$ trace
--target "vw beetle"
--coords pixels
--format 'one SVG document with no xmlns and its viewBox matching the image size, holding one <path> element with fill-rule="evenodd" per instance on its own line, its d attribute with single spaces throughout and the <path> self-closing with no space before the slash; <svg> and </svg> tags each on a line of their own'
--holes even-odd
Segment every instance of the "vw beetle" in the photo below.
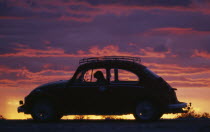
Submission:
<svg viewBox="0 0 210 132">
<path fill-rule="evenodd" d="M 187 103 L 178 101 L 175 91 L 176 89 L 171 87 L 165 80 L 140 63 L 141 59 L 136 57 L 116 56 L 106 56 L 104 57 L 100 57 L 84 58 L 79 61 L 79 66 L 73 76 L 70 80 L 63 80 L 49 83 L 36 87 L 31 93 L 25 97 L 24 101 L 20 101 L 20 106 L 18 108 L 18 112 L 23 112 L 26 114 L 31 114 L 33 119 L 37 121 L 48 121 L 59 120 L 65 115 L 114 115 L 133 114 L 136 120 L 145 121 L 152 121 L 160 119 L 163 114 L 170 113 L 177 113 L 188 112 L 184 109 L 188 107 Z M 96 73 L 100 73 L 100 76 L 96 75 Z"/>
</svg>

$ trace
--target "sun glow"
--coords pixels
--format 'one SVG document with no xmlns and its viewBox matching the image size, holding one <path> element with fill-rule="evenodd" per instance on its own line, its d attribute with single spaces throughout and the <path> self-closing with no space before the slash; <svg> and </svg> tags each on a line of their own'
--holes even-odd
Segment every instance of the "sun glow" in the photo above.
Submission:
<svg viewBox="0 0 210 132">
<path fill-rule="evenodd" d="M 18 105 L 19 107 L 19 102 L 18 104 L 19 100 L 17 99 L 8 99 L 6 105 L 6 111 L 7 112 L 3 113 L 3 116 L 7 119 L 27 119 L 32 117 L 29 115 L 24 114 L 22 113 L 18 113 L 17 110 Z"/>
<path fill-rule="evenodd" d="M 75 120 L 79 119 L 90 120 L 104 120 L 111 119 L 115 120 L 116 118 L 116 120 L 120 119 L 129 120 L 134 120 L 134 116 L 132 114 L 128 114 L 126 115 L 115 115 L 117 116 L 111 115 L 73 115 L 65 116 L 61 119 L 68 120 Z M 3 115 L 6 119 L 30 119 L 32 118 L 31 115 L 22 113 L 18 113 L 17 111 L 17 107 L 19 106 L 18 100 L 8 100 L 7 104 L 6 111 Z M 168 118 L 166 119 L 171 118 L 169 119 L 176 117 L 173 115 L 168 114 L 166 115 L 165 115 L 161 118 Z"/>
<path fill-rule="evenodd" d="M 192 102 L 192 103 L 193 111 L 194 109 L 197 113 L 201 113 L 205 112 L 210 113 L 210 110 L 208 106 L 209 102 L 208 103 L 210 89 L 200 89 L 190 88 L 192 89 L 186 88 L 182 88 L 184 89 L 178 89 L 177 91 L 177 95 L 179 100 L 187 103 Z M 0 109 L 1 110 L 0 115 L 2 115 L 7 119 L 30 119 L 31 117 L 30 115 L 22 114 L 24 113 L 19 113 L 17 112 L 17 108 L 19 105 L 19 103 L 18 103 L 20 99 L 19 97 L 13 98 L 9 97 L 6 99 L 2 99 L 0 103 L 1 103 L 1 108 L 5 108 L 4 109 Z M 109 116 L 93 115 L 89 115 L 81 116 L 77 115 L 65 116 L 61 119 L 68 119 L 66 120 L 77 119 L 97 119 L 101 120 L 106 119 L 120 119 L 133 120 L 134 118 L 132 114 L 128 114 L 130 115 L 114 116 Z M 165 114 L 161 117 L 164 119 L 172 119 L 176 117 L 178 115 L 176 114 Z"/>
</svg>

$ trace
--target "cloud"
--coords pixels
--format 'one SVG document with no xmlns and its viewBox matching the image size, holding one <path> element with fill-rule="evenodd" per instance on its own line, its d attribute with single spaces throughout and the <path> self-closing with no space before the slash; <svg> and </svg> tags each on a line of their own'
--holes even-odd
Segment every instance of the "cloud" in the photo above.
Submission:
<svg viewBox="0 0 210 132">
<path fill-rule="evenodd" d="M 181 77 L 183 78 L 171 79 L 167 80 L 167 82 L 168 82 L 172 85 L 176 87 L 185 87 L 196 88 L 200 87 L 199 88 L 203 87 L 204 88 L 208 88 L 210 85 L 209 83 L 210 79 L 208 78 L 195 78 L 185 77 Z"/>
<path fill-rule="evenodd" d="M 0 16 L 0 19 L 4 19 L 9 20 L 7 19 L 11 20 L 9 19 L 16 20 L 28 19 L 28 17 L 24 17 L 10 16 Z"/>
<path fill-rule="evenodd" d="M 158 0 L 131 0 L 133 1 L 125 0 L 108 0 L 110 1 L 104 0 L 67 0 L 63 1 L 51 0 L 35 0 L 37 1 L 29 0 L 9 0 L 7 1 L 0 2 L 2 15 L 0 14 L 0 19 L 29 19 L 33 18 L 50 19 L 64 21 L 68 21 L 89 22 L 91 21 L 97 16 L 106 14 L 125 15 L 138 10 L 148 11 L 155 10 L 182 11 L 183 12 L 189 11 L 187 12 L 201 12 L 206 14 L 210 13 L 209 6 L 205 9 L 203 5 L 209 5 L 205 3 L 207 2 L 202 2 L 196 3 L 191 0 L 178 1 Z"/>
<path fill-rule="evenodd" d="M 206 59 L 210 59 L 210 53 L 209 53 L 206 51 L 200 51 L 196 49 L 194 51 L 194 55 L 193 53 L 192 57 L 201 57 Z"/>
<path fill-rule="evenodd" d="M 27 92 L 27 89 L 31 89 L 45 83 L 58 80 L 66 80 L 70 79 L 75 71 L 67 69 L 60 69 L 56 70 L 50 69 L 54 65 L 52 64 L 45 64 L 40 72 L 33 72 L 28 69 L 24 67 L 20 69 L 14 69 L 4 66 L 0 66 L 0 71 L 1 74 L 10 75 L 9 77 L 5 76 L 2 78 L 0 78 L 0 87 L 8 90 L 17 89 L 25 89 Z M 210 87 L 208 75 L 210 74 L 210 70 L 207 68 L 184 67 L 178 65 L 172 64 L 149 63 L 148 63 L 142 63 L 151 69 L 159 75 L 165 78 L 172 86 L 181 87 Z M 127 75 L 121 74 L 121 78 L 131 78 Z M 11 76 L 16 76 L 15 78 Z"/>
<path fill-rule="evenodd" d="M 190 76 L 195 75 L 210 74 L 210 70 L 209 67 L 199 67 L 187 66 L 183 66 L 175 64 L 163 64 L 157 63 L 145 62 L 144 64 L 150 68 L 152 69 L 159 74 L 166 76 Z"/>
<path fill-rule="evenodd" d="M 74 71 L 69 70 L 69 68 L 64 66 L 64 68 L 59 68 L 61 69 L 57 70 L 50 69 L 52 65 L 53 64 L 45 64 L 42 70 L 38 72 L 33 72 L 28 69 L 25 67 L 24 67 L 20 69 L 15 69 L 11 68 L 1 65 L 0 68 L 1 75 L 0 82 L 1 85 L 5 85 L 17 87 L 24 84 L 30 84 L 45 83 L 50 81 L 54 81 L 60 79 L 68 79 L 73 75 Z M 6 76 L 1 76 L 4 75 Z M 2 88 L 4 88 L 3 86 Z"/>
<path fill-rule="evenodd" d="M 133 1 L 127 0 L 108 0 L 110 1 L 104 0 L 96 0 L 98 1 L 92 0 L 77 0 L 79 1 L 86 2 L 92 5 L 117 5 L 134 6 L 167 6 L 171 7 L 176 6 L 181 6 L 186 7 L 190 5 L 191 5 L 192 1 L 190 0 L 180 1 L 176 1 L 160 0 L 131 0 Z"/>
<path fill-rule="evenodd" d="M 157 52 L 153 49 L 155 48 L 147 47 L 144 49 L 139 49 L 139 52 L 135 54 L 135 53 L 128 52 L 124 51 L 120 51 L 120 49 L 118 46 L 112 45 L 108 45 L 100 49 L 98 46 L 96 46 L 90 47 L 88 51 L 78 50 L 76 54 L 65 53 L 65 50 L 58 48 L 47 47 L 46 49 L 40 49 L 22 48 L 15 48 L 13 49 L 17 52 L 13 53 L 11 53 L 1 54 L 0 57 L 36 57 L 34 58 L 41 57 L 87 57 L 106 56 L 131 56 L 147 58 L 164 58 L 168 56 L 175 56 L 170 52 L 172 51 Z"/>
<path fill-rule="evenodd" d="M 209 88 L 210 86 L 209 82 L 210 80 L 210 72 L 209 68 L 198 67 L 188 66 L 188 67 L 175 64 L 167 64 L 155 63 L 151 63 L 145 62 L 147 63 L 142 63 L 146 66 L 149 67 L 152 71 L 156 73 L 160 76 L 164 78 L 168 83 L 174 87 L 179 87 L 183 88 L 187 87 L 194 88 Z"/>
<path fill-rule="evenodd" d="M 148 47 L 144 49 L 140 49 L 140 53 L 143 53 L 143 56 L 141 57 L 147 57 L 162 58 L 167 58 L 165 57 L 169 55 L 170 56 L 171 54 L 172 57 L 173 55 L 172 56 L 171 53 L 171 51 L 167 50 L 169 51 L 159 52 L 154 51 L 154 48 L 153 48 Z"/>
<path fill-rule="evenodd" d="M 24 48 L 15 48 L 14 50 L 18 52 L 14 53 L 9 53 L 0 55 L 0 57 L 73 57 L 73 55 L 71 55 L 65 54 L 63 49 L 57 48 L 53 48 L 49 47 L 45 50 L 38 49 Z"/>
<path fill-rule="evenodd" d="M 170 35 L 210 35 L 210 31 L 202 31 L 194 30 L 191 28 L 186 28 L 170 27 L 166 27 L 162 28 L 155 28 L 148 31 L 143 34 L 146 36 L 157 35 L 161 35 L 165 36 Z"/>
<path fill-rule="evenodd" d="M 16 0 L 6 0 L 8 1 L 4 1 L 0 2 L 1 7 L 3 8 L 0 8 L 0 19 L 41 19 L 45 20 L 46 19 L 64 21 L 72 21 L 87 22 L 91 21 L 97 12 L 95 8 L 90 7 L 89 4 L 83 2 L 79 2 L 74 0 L 66 1 L 48 0 L 44 1 L 40 0 L 32 1 L 34 0 L 20 0 L 22 1 Z"/>
</svg>

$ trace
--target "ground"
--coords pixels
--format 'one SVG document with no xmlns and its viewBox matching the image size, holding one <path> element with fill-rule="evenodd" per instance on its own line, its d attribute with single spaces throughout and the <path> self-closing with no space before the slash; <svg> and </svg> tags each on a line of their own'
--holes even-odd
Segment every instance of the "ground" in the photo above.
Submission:
<svg viewBox="0 0 210 132">
<path fill-rule="evenodd" d="M 95 132 L 93 131 L 100 132 L 133 132 L 141 131 L 148 132 L 154 132 L 152 131 L 159 132 L 192 132 L 210 132 L 210 120 L 206 120 L 199 119 L 195 120 L 162 120 L 155 122 L 144 123 L 133 121 L 135 120 L 101 120 L 97 121 L 87 120 L 77 121 L 79 120 L 63 120 L 58 122 L 46 123 L 38 123 L 31 120 L 0 120 L 0 131 L 3 132 L 17 132 L 15 131 L 24 132 L 58 132 L 56 131 L 63 132 Z"/>
</svg>

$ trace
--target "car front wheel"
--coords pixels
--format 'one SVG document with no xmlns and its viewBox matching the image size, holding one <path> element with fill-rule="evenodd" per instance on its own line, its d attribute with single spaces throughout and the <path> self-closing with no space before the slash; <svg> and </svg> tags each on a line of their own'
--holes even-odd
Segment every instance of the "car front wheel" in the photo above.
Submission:
<svg viewBox="0 0 210 132">
<path fill-rule="evenodd" d="M 52 104 L 53 103 L 51 103 L 48 101 L 44 101 L 40 102 L 41 101 L 37 102 L 33 105 L 31 113 L 32 117 L 35 121 L 51 121 L 56 120 L 57 114 L 56 116 L 56 112 Z"/>
<path fill-rule="evenodd" d="M 157 106 L 157 104 L 152 103 L 154 102 L 148 101 L 142 101 L 140 102 L 139 102 L 136 106 L 134 114 L 135 119 L 141 121 L 154 121 L 160 119 L 163 114 L 160 111 Z"/>
</svg>

